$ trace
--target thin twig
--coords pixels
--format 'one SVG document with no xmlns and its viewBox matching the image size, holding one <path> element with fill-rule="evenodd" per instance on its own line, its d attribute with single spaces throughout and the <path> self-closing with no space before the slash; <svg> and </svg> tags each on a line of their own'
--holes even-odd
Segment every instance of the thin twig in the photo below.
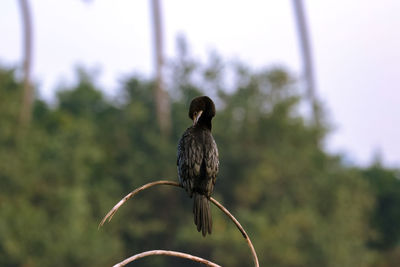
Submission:
<svg viewBox="0 0 400 267">
<path fill-rule="evenodd" d="M 172 181 L 164 180 L 160 180 L 146 184 L 136 189 L 127 195 L 114 206 L 107 214 L 100 223 L 98 227 L 102 227 L 108 218 L 109 222 L 118 209 L 128 200 L 134 196 L 141 191 L 142 191 L 156 185 L 169 185 L 178 187 L 183 188 L 179 183 Z M 218 201 L 211 197 L 210 196 L 210 201 L 215 205 L 229 217 L 235 224 L 246 240 L 251 250 L 254 263 L 255 267 L 259 267 L 259 264 L 257 255 L 253 245 L 249 237 L 244 229 L 234 216 L 222 205 Z"/>
<path fill-rule="evenodd" d="M 248 244 L 248 245 L 251 250 L 253 258 L 254 264 L 257 267 L 259 267 L 259 264 L 257 255 L 254 247 L 249 237 L 237 219 L 223 206 L 217 201 L 214 198 L 210 197 L 211 202 L 214 204 L 228 216 L 235 224 L 239 230 L 242 234 Z"/>
<path fill-rule="evenodd" d="M 144 185 L 136 189 L 127 195 L 114 206 L 107 214 L 103 219 L 99 225 L 98 228 L 99 228 L 104 225 L 107 219 L 110 221 L 118 209 L 128 200 L 139 192 L 156 185 L 170 185 L 174 186 L 181 187 L 178 183 L 171 181 L 163 180 L 159 180 L 161 181 L 152 182 Z"/>
<path fill-rule="evenodd" d="M 141 258 L 149 256 L 158 255 L 164 255 L 177 257 L 184 258 L 201 263 L 208 266 L 217 267 L 221 267 L 221 266 L 205 259 L 196 256 L 192 256 L 192 255 L 180 252 L 163 250 L 151 250 L 153 251 L 148 251 L 140 253 L 130 257 L 119 263 L 113 266 L 114 267 L 120 267 L 124 266 L 129 263 Z"/>
</svg>

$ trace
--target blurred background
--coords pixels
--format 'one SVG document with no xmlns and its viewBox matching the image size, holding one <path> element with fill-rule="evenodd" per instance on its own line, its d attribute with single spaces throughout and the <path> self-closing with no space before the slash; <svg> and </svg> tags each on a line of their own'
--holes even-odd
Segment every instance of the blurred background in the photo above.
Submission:
<svg viewBox="0 0 400 267">
<path fill-rule="evenodd" d="M 223 266 L 253 266 L 250 251 L 236 227 L 216 208 L 212 208 L 214 223 L 213 234 L 204 238 L 196 231 L 192 215 L 192 202 L 182 190 L 168 187 L 154 188 L 140 194 L 123 206 L 110 223 L 98 230 L 97 225 L 110 208 L 133 189 L 145 183 L 161 179 L 177 180 L 176 165 L 176 146 L 181 134 L 191 123 L 187 115 L 188 105 L 193 97 L 207 93 L 217 104 L 217 115 L 213 121 L 213 133 L 220 151 L 220 170 L 214 194 L 240 221 L 253 241 L 262 266 L 364 266 L 383 267 L 398 266 L 400 262 L 400 153 L 398 108 L 400 104 L 398 81 L 400 74 L 399 2 L 394 0 L 372 1 L 196 1 L 159 0 L 137 1 L 119 0 L 61 1 L 3 0 L 0 4 L 0 169 L 0 266 L 110 266 L 136 253 L 154 249 L 176 250 L 209 259 Z M 137 261 L 134 266 L 199 266 L 185 260 L 163 257 L 153 257 Z"/>
</svg>

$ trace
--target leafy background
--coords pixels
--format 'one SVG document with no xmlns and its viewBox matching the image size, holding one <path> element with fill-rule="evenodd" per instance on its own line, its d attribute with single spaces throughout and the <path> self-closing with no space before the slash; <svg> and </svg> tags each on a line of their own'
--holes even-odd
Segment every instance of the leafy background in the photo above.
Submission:
<svg viewBox="0 0 400 267">
<path fill-rule="evenodd" d="M 22 132 L 19 127 L 18 118 L 23 87 L 16 69 L 0 68 L 0 266 L 110 266 L 129 256 L 146 250 L 159 249 L 177 250 L 206 258 L 224 266 L 252 266 L 250 251 L 234 225 L 216 208 L 212 209 L 214 221 L 213 235 L 204 238 L 195 230 L 191 208 L 192 202 L 182 189 L 164 187 L 154 188 L 140 194 L 121 208 L 112 221 L 98 231 L 98 223 L 111 207 L 132 189 L 148 182 L 160 179 L 177 180 L 176 163 L 176 145 L 182 132 L 191 124 L 186 112 L 191 99 L 202 94 L 209 94 L 217 103 L 217 115 L 214 120 L 213 133 L 219 148 L 221 167 L 214 194 L 239 220 L 246 229 L 254 243 L 262 266 L 300 267 L 305 266 L 397 266 L 400 261 L 400 191 L 399 170 L 383 167 L 378 159 L 370 166 L 364 167 L 348 164 L 342 155 L 332 155 L 323 150 L 323 142 L 329 130 L 329 119 L 323 116 L 324 105 L 320 103 L 322 123 L 317 126 L 301 112 L 306 98 L 290 71 L 277 67 L 255 70 L 240 62 L 228 62 L 211 53 L 208 62 L 199 62 L 182 52 L 168 64 L 168 91 L 171 98 L 172 131 L 169 136 L 162 135 L 157 124 L 153 96 L 154 82 L 137 76 L 126 77 L 120 85 L 119 94 L 114 98 L 106 97 L 90 70 L 77 69 L 78 83 L 58 88 L 56 104 L 35 98 L 32 124 Z M 140 259 L 135 266 L 198 266 L 185 260 L 163 257 Z"/>
</svg>

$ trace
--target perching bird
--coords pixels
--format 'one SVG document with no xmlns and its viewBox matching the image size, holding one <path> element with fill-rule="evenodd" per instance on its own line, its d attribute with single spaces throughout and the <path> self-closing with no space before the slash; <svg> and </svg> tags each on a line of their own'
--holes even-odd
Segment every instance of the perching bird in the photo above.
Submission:
<svg viewBox="0 0 400 267">
<path fill-rule="evenodd" d="M 212 119 L 215 115 L 215 106 L 212 100 L 206 96 L 202 96 L 192 99 L 189 110 L 189 116 L 193 121 L 193 125 L 186 129 L 179 141 L 177 162 L 179 181 L 188 193 L 190 197 L 194 197 L 193 210 L 195 223 L 199 232 L 201 231 L 204 237 L 207 233 L 211 234 L 212 230 L 212 220 L 210 206 L 208 198 L 212 195 L 219 167 L 218 151 L 217 146 L 211 133 L 212 123 Z"/>
</svg>

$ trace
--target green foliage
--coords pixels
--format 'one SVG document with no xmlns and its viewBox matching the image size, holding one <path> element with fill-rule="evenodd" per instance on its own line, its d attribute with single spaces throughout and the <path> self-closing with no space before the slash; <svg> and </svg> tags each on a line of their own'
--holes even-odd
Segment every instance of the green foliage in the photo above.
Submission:
<svg viewBox="0 0 400 267">
<path fill-rule="evenodd" d="M 134 188 L 151 181 L 162 179 L 176 180 L 176 145 L 181 134 L 190 124 L 187 114 L 188 103 L 194 96 L 207 93 L 216 101 L 218 111 L 212 128 L 220 151 L 220 170 L 214 196 L 228 207 L 246 229 L 254 243 L 262 266 L 371 266 L 379 260 L 378 253 L 397 248 L 400 234 L 396 227 L 400 217 L 398 213 L 400 187 L 395 171 L 374 167 L 365 170 L 346 167 L 341 162 L 341 158 L 327 154 L 319 145 L 327 129 L 312 124 L 297 111 L 304 98 L 288 71 L 277 68 L 256 72 L 239 63 L 225 65 L 215 52 L 204 65 L 190 58 L 185 44 L 181 39 L 178 58 L 171 64 L 169 85 L 171 94 L 172 132 L 170 136 L 162 136 L 156 123 L 153 95 L 153 83 L 133 76 L 122 82 L 118 100 L 108 100 L 96 86 L 91 76 L 83 71 L 79 72 L 77 84 L 59 91 L 56 106 L 52 107 L 44 101 L 35 100 L 32 125 L 22 137 L 16 137 L 21 90 L 21 84 L 15 79 L 13 71 L 0 69 L 0 266 L 108 266 L 136 253 L 153 249 L 170 249 L 194 254 L 214 261 L 224 266 L 252 266 L 250 252 L 241 235 L 225 216 L 213 207 L 214 226 L 212 235 L 204 239 L 194 228 L 192 213 L 192 202 L 183 190 L 168 187 L 154 188 L 139 195 L 120 210 L 111 222 L 98 231 L 97 226 L 101 219 L 116 202 Z M 189 263 L 168 258 L 156 257 L 139 261 L 137 266 L 194 266 Z"/>
<path fill-rule="evenodd" d="M 382 250 L 391 249 L 399 245 L 400 237 L 400 228 L 397 226 L 400 225 L 400 188 L 399 171 L 397 170 L 385 169 L 378 163 L 363 171 L 364 176 L 366 177 L 370 184 L 376 197 L 376 207 L 371 219 L 371 224 L 377 232 L 377 236 L 371 240 L 371 246 Z"/>
</svg>

